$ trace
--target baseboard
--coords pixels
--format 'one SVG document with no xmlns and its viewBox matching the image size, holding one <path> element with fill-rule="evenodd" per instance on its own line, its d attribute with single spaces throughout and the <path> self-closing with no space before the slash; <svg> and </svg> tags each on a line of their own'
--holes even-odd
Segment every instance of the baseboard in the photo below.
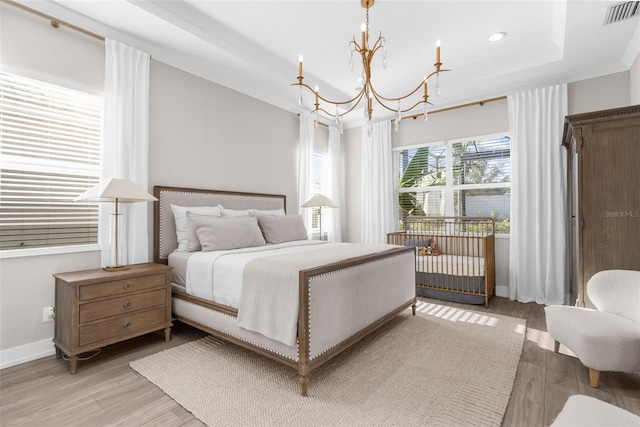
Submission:
<svg viewBox="0 0 640 427">
<path fill-rule="evenodd" d="M 496 290 L 496 296 L 502 297 L 509 298 L 509 287 L 507 286 L 496 286 L 495 292 Z"/>
<path fill-rule="evenodd" d="M 3 369 L 55 354 L 54 346 L 51 338 L 20 346 L 0 351 L 0 369 Z"/>
</svg>

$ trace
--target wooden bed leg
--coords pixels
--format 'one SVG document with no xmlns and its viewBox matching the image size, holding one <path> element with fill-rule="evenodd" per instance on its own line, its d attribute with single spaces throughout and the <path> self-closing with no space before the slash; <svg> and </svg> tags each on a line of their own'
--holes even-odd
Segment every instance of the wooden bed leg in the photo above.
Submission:
<svg viewBox="0 0 640 427">
<path fill-rule="evenodd" d="M 411 307 L 412 309 L 412 315 L 415 316 L 416 314 L 416 308 L 417 306 L 415 300 Z"/>
<path fill-rule="evenodd" d="M 556 340 L 554 340 L 554 350 L 553 348 L 554 353 L 558 353 L 559 352 L 560 342 Z"/>
<path fill-rule="evenodd" d="M 304 375 L 300 375 L 299 378 L 299 380 L 301 388 L 301 395 L 306 397 L 307 395 L 308 397 L 308 377 Z"/>
<path fill-rule="evenodd" d="M 590 383 L 591 387 L 596 388 L 598 388 L 600 371 L 599 371 L 595 369 L 589 368 Z"/>
</svg>

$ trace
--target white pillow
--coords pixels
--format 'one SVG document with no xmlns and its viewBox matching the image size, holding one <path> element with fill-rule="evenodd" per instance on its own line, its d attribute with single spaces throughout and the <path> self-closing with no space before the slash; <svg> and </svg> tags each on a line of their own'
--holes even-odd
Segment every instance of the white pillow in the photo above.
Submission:
<svg viewBox="0 0 640 427">
<path fill-rule="evenodd" d="M 256 216 L 263 215 L 281 216 L 285 216 L 286 214 L 284 208 L 279 208 L 281 209 L 271 210 L 266 210 L 252 209 L 252 214 Z"/>
<path fill-rule="evenodd" d="M 238 210 L 222 208 L 222 214 L 221 216 L 225 218 L 231 218 L 247 216 L 251 215 L 252 209 L 248 209 Z"/>
<path fill-rule="evenodd" d="M 191 212 L 203 215 L 221 216 L 222 208 L 220 205 L 216 206 L 202 206 L 188 207 L 173 205 L 171 207 L 175 221 L 178 247 L 174 252 L 184 252 L 188 251 L 189 245 L 189 238 L 187 224 L 187 212 Z"/>
</svg>

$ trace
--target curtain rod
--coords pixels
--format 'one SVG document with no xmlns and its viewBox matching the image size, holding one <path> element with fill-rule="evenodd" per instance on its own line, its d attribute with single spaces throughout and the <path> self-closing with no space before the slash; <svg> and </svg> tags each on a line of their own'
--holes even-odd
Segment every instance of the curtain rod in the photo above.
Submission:
<svg viewBox="0 0 640 427">
<path fill-rule="evenodd" d="M 437 110 L 429 111 L 429 115 L 441 112 L 443 112 L 471 106 L 478 105 L 482 106 L 486 103 L 491 102 L 507 99 L 507 96 L 501 96 L 499 97 L 491 98 L 473 102 L 444 108 Z M 424 116 L 424 113 L 417 113 L 419 114 L 410 115 L 402 118 L 401 120 L 414 119 Z M 322 122 L 318 122 L 322 126 L 328 127 L 330 126 Z M 393 122 L 397 119 L 392 119 L 391 122 Z M 297 115 L 300 116 L 299 112 Z"/>
<path fill-rule="evenodd" d="M 55 28 L 59 28 L 60 24 L 74 30 L 102 41 L 106 39 L 102 36 L 97 34 L 56 18 L 11 0 L 0 0 L 2 2 L 38 16 L 46 19 L 50 21 L 51 25 Z"/>
<path fill-rule="evenodd" d="M 433 114 L 452 110 L 477 105 L 483 106 L 485 103 L 492 102 L 502 100 L 507 98 L 507 96 L 501 96 L 499 97 L 491 98 L 469 103 L 453 106 L 436 110 L 430 111 L 428 113 L 429 115 Z M 404 117 L 400 120 L 411 119 L 415 119 L 424 116 L 424 113 L 416 114 Z"/>
</svg>

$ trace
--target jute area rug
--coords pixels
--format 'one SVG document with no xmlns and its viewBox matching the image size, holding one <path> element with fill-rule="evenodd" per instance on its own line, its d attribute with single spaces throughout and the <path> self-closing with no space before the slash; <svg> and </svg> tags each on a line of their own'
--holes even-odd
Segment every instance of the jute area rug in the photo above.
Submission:
<svg viewBox="0 0 640 427">
<path fill-rule="evenodd" d="M 499 426 L 509 401 L 524 341 L 525 320 L 420 302 L 415 318 L 407 311 L 380 329 L 311 373 L 308 398 L 299 395 L 297 371 L 234 345 L 208 337 L 173 348 L 131 363 L 131 367 L 157 386 L 208 426 L 242 425 L 367 426 L 388 425 L 421 426 Z"/>
</svg>

